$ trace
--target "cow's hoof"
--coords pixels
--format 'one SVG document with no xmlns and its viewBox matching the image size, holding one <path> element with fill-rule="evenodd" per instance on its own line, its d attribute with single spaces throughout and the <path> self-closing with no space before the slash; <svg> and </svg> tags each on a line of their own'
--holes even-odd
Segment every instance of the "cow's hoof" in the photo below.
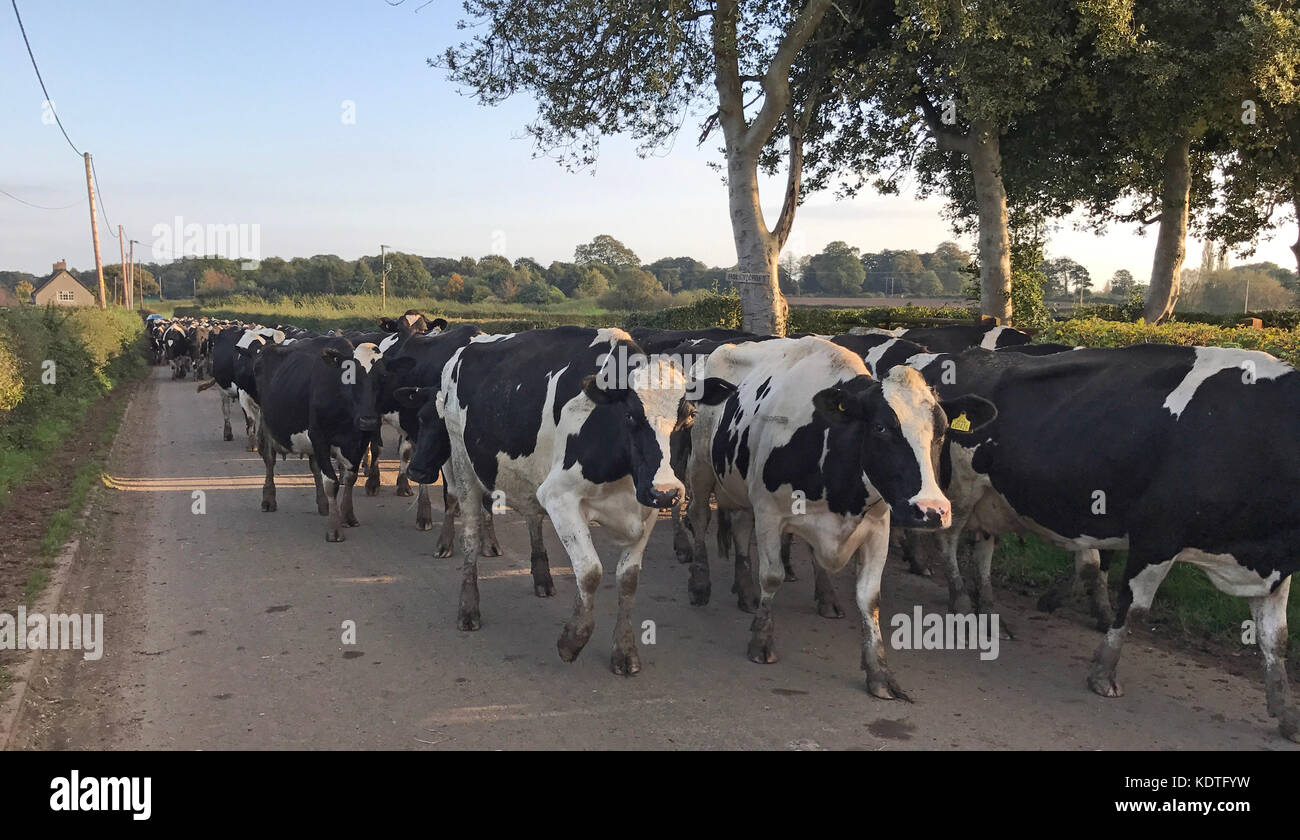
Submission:
<svg viewBox="0 0 1300 840">
<path fill-rule="evenodd" d="M 229 431 L 225 431 L 223 434 L 223 441 L 233 441 L 233 433 Z"/>
<path fill-rule="evenodd" d="M 909 563 L 908 571 L 912 574 L 923 577 L 932 577 L 934 572 L 925 564 L 913 561 Z"/>
<path fill-rule="evenodd" d="M 395 491 L 395 495 L 401 497 L 410 497 L 415 495 L 409 486 L 403 486 L 399 485 Z"/>
<path fill-rule="evenodd" d="M 457 625 L 459 630 L 466 631 L 478 631 L 481 627 L 481 618 L 478 609 L 462 612 L 458 616 L 458 620 Z"/>
<path fill-rule="evenodd" d="M 1117 680 L 1112 675 L 1090 672 L 1087 681 L 1089 688 L 1098 695 L 1105 697 L 1115 698 L 1123 696 L 1123 689 Z"/>
<path fill-rule="evenodd" d="M 737 600 L 737 606 L 740 611 L 751 614 L 756 613 L 758 609 L 758 598 L 755 596 L 748 596 L 743 593 L 739 593 Z"/>
<path fill-rule="evenodd" d="M 843 610 L 838 602 L 834 601 L 819 600 L 817 603 L 817 611 L 820 617 L 831 619 L 842 619 L 845 615 Z"/>
<path fill-rule="evenodd" d="M 774 643 L 772 639 L 753 639 L 749 642 L 747 654 L 750 661 L 760 664 L 772 664 L 779 661 L 774 648 Z"/>
<path fill-rule="evenodd" d="M 640 672 L 641 668 L 638 653 L 634 650 L 625 652 L 616 648 L 611 654 L 611 668 L 614 674 L 622 676 L 632 676 Z"/>
<path fill-rule="evenodd" d="M 551 597 L 555 596 L 555 589 L 552 581 L 548 581 L 543 583 L 535 583 L 535 595 L 540 598 Z"/>
<path fill-rule="evenodd" d="M 345 541 L 345 536 L 341 530 L 327 530 L 326 535 L 326 541 L 333 543 L 341 542 Z"/>
<path fill-rule="evenodd" d="M 1097 618 L 1095 626 L 1098 631 L 1104 633 L 1108 632 L 1112 627 L 1114 620 L 1113 615 L 1102 615 Z"/>
<path fill-rule="evenodd" d="M 502 556 L 502 551 L 497 543 L 494 539 L 493 541 L 485 542 L 480 546 L 480 556 L 489 557 L 497 557 Z"/>
<path fill-rule="evenodd" d="M 892 675 L 887 672 L 884 673 L 867 675 L 867 691 L 874 697 L 887 700 L 901 700 L 907 702 L 913 702 L 908 694 L 902 689 Z"/>
<path fill-rule="evenodd" d="M 377 482 L 372 486 L 368 481 L 364 487 L 365 495 L 371 497 L 376 496 L 380 485 Z"/>
<path fill-rule="evenodd" d="M 950 612 L 961 615 L 967 615 L 973 612 L 973 604 L 970 597 L 967 593 L 963 592 L 954 597 L 950 598 L 949 607 Z"/>
<path fill-rule="evenodd" d="M 784 572 L 784 576 L 783 578 L 784 582 L 793 582 L 798 581 L 798 577 L 792 568 L 786 568 Z"/>
<path fill-rule="evenodd" d="M 345 527 L 355 527 L 359 526 L 359 522 L 355 516 L 348 516 L 344 523 Z"/>
<path fill-rule="evenodd" d="M 585 634 L 579 635 L 567 623 L 557 643 L 557 650 L 560 657 L 564 662 L 572 663 L 582 651 L 590 637 L 590 630 Z"/>
<path fill-rule="evenodd" d="M 435 556 L 439 558 L 447 558 L 452 556 L 452 546 L 443 546 L 441 545 L 436 548 Z"/>
<path fill-rule="evenodd" d="M 690 551 L 676 550 L 675 554 L 678 564 L 688 564 L 692 562 L 693 558 L 692 552 Z"/>
<path fill-rule="evenodd" d="M 431 520 L 417 518 L 416 525 L 417 530 L 422 531 L 429 531 L 433 530 L 433 524 Z"/>
<path fill-rule="evenodd" d="M 261 507 L 262 512 L 275 512 L 277 508 L 276 502 L 273 500 L 262 500 Z"/>
<path fill-rule="evenodd" d="M 711 595 L 711 585 L 708 581 L 698 584 L 692 580 L 688 586 L 689 601 L 692 605 L 699 606 L 703 606 L 709 603 Z"/>
</svg>

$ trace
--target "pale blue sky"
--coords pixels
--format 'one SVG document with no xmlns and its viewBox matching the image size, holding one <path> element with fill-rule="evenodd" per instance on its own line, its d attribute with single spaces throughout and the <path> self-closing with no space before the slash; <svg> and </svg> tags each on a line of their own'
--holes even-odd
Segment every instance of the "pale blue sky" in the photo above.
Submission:
<svg viewBox="0 0 1300 840">
<path fill-rule="evenodd" d="M 104 263 L 118 261 L 116 225 L 123 224 L 149 260 L 155 226 L 182 217 L 185 223 L 259 225 L 261 257 L 332 253 L 348 259 L 377 252 L 380 242 L 425 255 L 482 256 L 500 244 L 509 258 L 570 259 L 575 244 L 609 232 L 647 260 L 688 254 L 718 266 L 736 261 L 719 174 L 706 166 L 718 144 L 695 147 L 696 123 L 690 122 L 667 155 L 641 160 L 627 140 L 607 139 L 595 174 L 571 174 L 535 153 L 522 131 L 533 110 L 523 97 L 489 110 L 462 96 L 424 60 L 463 34 L 453 29 L 460 3 L 438 0 L 416 14 L 417 0 L 392 8 L 381 0 L 226 2 L 26 0 L 18 4 L 46 84 L 73 142 L 95 157 L 111 232 L 100 221 Z M 42 121 L 42 97 L 10 7 L 0 5 L 0 114 L 0 188 L 39 205 L 75 205 L 55 212 L 33 209 L 0 195 L 0 267 L 45 273 L 56 258 L 80 268 L 93 266 L 83 168 L 54 125 Z M 940 215 L 941 202 L 869 195 L 847 202 L 816 194 L 801 208 L 788 249 L 803 255 L 839 238 L 866 250 L 909 248 L 929 250 L 952 234 Z M 1048 256 L 1074 256 L 1100 280 L 1125 267 L 1142 281 L 1149 272 L 1153 239 L 1117 228 L 1102 239 L 1065 228 L 1052 239 Z M 1261 247 L 1257 256 L 1292 268 L 1293 229 Z M 770 183 L 764 193 L 774 215 L 782 185 Z M 344 101 L 355 102 L 355 125 L 343 122 Z M 1200 243 L 1190 242 L 1189 261 L 1199 260 Z"/>
</svg>

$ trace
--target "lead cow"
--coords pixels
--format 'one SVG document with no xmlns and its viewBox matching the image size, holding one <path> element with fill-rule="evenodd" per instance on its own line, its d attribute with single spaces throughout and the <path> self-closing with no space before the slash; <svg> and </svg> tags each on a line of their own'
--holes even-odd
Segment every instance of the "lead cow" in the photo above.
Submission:
<svg viewBox="0 0 1300 840">
<path fill-rule="evenodd" d="M 419 438 L 408 472 L 415 481 L 429 484 L 449 457 L 460 503 L 470 512 L 478 509 L 485 495 L 504 502 L 528 518 L 548 515 L 569 556 L 578 587 L 574 611 L 556 646 L 563 661 L 574 661 L 594 631 L 593 599 L 603 575 L 588 523 L 597 521 L 621 550 L 617 570 L 619 595 L 611 667 L 616 674 L 632 675 L 641 669 L 631 620 L 643 552 L 660 509 L 674 505 L 684 488 L 669 466 L 669 440 L 685 390 L 684 373 L 670 363 L 646 357 L 624 330 L 565 327 L 498 336 L 479 336 L 455 353 L 443 370 L 440 392 L 420 409 Z M 461 540 L 464 572 L 457 623 L 465 631 L 481 627 L 477 575 L 479 516 L 464 516 Z M 447 435 L 436 433 L 442 423 Z"/>
<path fill-rule="evenodd" d="M 907 698 L 887 667 L 878 617 L 880 581 L 887 553 L 891 518 L 914 528 L 941 528 L 950 524 L 950 505 L 936 479 L 938 459 L 946 435 L 965 436 L 996 414 L 991 402 L 966 395 L 942 404 L 918 372 L 902 366 L 880 381 L 871 378 L 860 355 L 821 338 L 807 337 L 719 347 L 695 373 L 699 395 L 687 472 L 690 495 L 688 516 L 695 539 L 690 588 L 692 603 L 708 602 L 708 562 L 706 544 L 710 492 L 716 496 L 719 509 L 729 511 L 737 550 L 747 552 L 751 534 L 757 534 L 760 597 L 748 649 L 749 659 L 759 663 L 776 662 L 772 601 L 784 577 L 781 550 L 782 535 L 790 531 L 810 543 L 816 562 L 833 573 L 857 557 L 857 601 L 863 618 L 862 663 L 870 693 L 883 699 Z M 961 431 L 949 431 L 948 414 L 965 416 Z M 746 567 L 736 575 L 739 587 L 753 586 Z"/>
</svg>

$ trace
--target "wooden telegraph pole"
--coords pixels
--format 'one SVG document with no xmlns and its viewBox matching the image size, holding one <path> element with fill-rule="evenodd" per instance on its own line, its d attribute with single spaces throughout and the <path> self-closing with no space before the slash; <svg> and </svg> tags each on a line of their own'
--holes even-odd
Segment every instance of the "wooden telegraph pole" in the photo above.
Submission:
<svg viewBox="0 0 1300 840">
<path fill-rule="evenodd" d="M 387 270 L 385 250 L 387 246 L 381 244 L 381 313 L 386 312 L 386 276 Z"/>
<path fill-rule="evenodd" d="M 133 250 L 136 240 L 130 240 L 130 244 L 128 260 L 129 264 L 129 272 L 128 274 L 131 291 L 132 305 L 135 301 L 135 294 L 136 290 L 134 280 L 134 263 Z M 140 302 L 143 309 L 143 294 L 141 289 Z"/>
<path fill-rule="evenodd" d="M 123 226 L 119 224 L 118 234 L 120 253 L 120 272 L 123 291 L 123 303 L 128 309 L 130 296 L 128 282 L 127 267 L 125 253 L 125 242 L 123 230 Z"/>
<path fill-rule="evenodd" d="M 90 153 L 85 152 L 84 159 L 88 191 L 92 233 L 95 259 L 98 277 L 99 299 L 100 308 L 105 309 L 107 305 L 106 300 L 106 292 L 100 248 L 100 243 L 96 212 L 95 196 L 93 183 L 91 157 Z"/>
</svg>

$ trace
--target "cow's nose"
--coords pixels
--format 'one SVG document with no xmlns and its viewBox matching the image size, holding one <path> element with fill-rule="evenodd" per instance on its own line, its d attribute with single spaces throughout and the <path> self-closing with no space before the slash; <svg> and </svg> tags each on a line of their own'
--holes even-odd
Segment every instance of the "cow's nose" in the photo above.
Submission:
<svg viewBox="0 0 1300 840">
<path fill-rule="evenodd" d="M 358 419 L 358 428 L 362 431 L 374 431 L 379 428 L 379 421 L 377 416 L 360 416 Z"/>
<path fill-rule="evenodd" d="M 913 510 L 916 517 L 923 524 L 930 527 L 947 528 L 951 523 L 951 507 L 949 501 L 945 499 L 921 499 L 913 503 Z"/>
<path fill-rule="evenodd" d="M 663 485 L 652 488 L 651 497 L 655 507 L 660 508 L 669 508 L 676 504 L 681 494 L 681 488 L 670 485 Z"/>
</svg>

